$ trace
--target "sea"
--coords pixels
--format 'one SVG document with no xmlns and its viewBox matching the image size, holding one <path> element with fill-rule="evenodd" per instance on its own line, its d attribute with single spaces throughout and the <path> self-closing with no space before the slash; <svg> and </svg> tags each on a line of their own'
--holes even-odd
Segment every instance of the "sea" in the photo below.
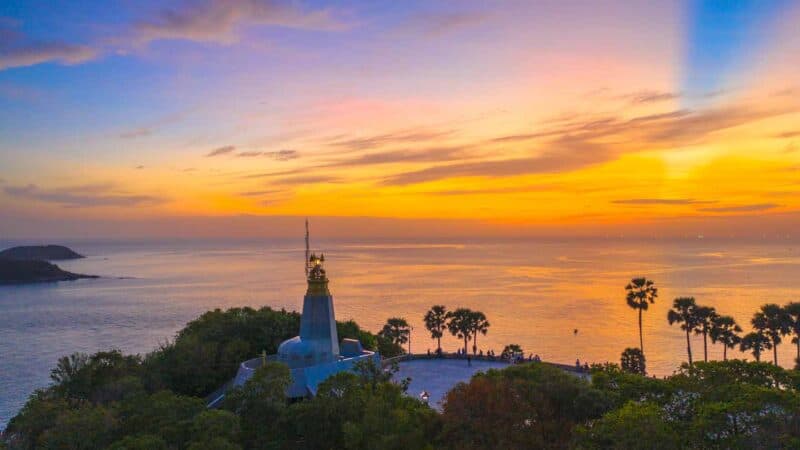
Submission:
<svg viewBox="0 0 800 450">
<path fill-rule="evenodd" d="M 637 312 L 626 305 L 624 287 L 632 277 L 645 276 L 657 282 L 659 297 L 644 314 L 644 345 L 648 372 L 660 376 L 673 373 L 686 358 L 685 334 L 665 319 L 674 297 L 690 296 L 733 317 L 748 330 L 750 317 L 762 303 L 800 301 L 800 245 L 790 242 L 761 241 L 751 242 L 700 239 L 678 240 L 575 239 L 562 240 L 370 242 L 314 241 L 313 249 L 324 252 L 337 319 L 352 319 L 376 333 L 389 317 L 405 317 L 413 328 L 410 345 L 412 353 L 435 350 L 435 342 L 424 328 L 422 317 L 432 304 L 442 304 L 451 309 L 466 307 L 485 312 L 490 324 L 487 334 L 478 336 L 478 349 L 500 352 L 505 345 L 515 343 L 544 360 L 569 364 L 617 361 L 624 348 L 638 346 Z M 303 238 L 289 240 L 30 241 L 0 241 L 0 246 L 53 243 L 68 245 L 87 258 L 57 262 L 64 270 L 102 276 L 98 279 L 16 286 L 0 286 L 0 430 L 14 416 L 35 389 L 48 386 L 50 372 L 60 356 L 111 349 L 143 354 L 172 339 L 184 325 L 207 310 L 247 306 L 300 310 L 305 289 Z M 791 367 L 796 349 L 787 339 L 779 348 L 780 364 Z M 442 341 L 446 351 L 455 351 L 461 342 L 448 335 Z M 703 358 L 702 339 L 692 337 L 694 358 Z M 709 359 L 722 359 L 722 348 L 709 343 Z M 729 357 L 750 357 L 735 351 L 729 351 Z"/>
</svg>

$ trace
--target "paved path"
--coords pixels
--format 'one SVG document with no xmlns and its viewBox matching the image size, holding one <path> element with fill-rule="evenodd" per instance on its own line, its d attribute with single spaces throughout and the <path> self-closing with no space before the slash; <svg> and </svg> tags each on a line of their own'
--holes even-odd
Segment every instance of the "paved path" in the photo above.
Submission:
<svg viewBox="0 0 800 450">
<path fill-rule="evenodd" d="M 473 360 L 470 367 L 465 359 L 414 359 L 399 362 L 399 369 L 395 376 L 395 380 L 401 380 L 407 377 L 412 379 L 407 394 L 418 397 L 423 390 L 428 392 L 430 396 L 429 405 L 440 411 L 440 402 L 448 391 L 457 383 L 462 381 L 467 382 L 477 372 L 495 368 L 499 369 L 508 367 L 509 363 L 498 361 Z"/>
</svg>

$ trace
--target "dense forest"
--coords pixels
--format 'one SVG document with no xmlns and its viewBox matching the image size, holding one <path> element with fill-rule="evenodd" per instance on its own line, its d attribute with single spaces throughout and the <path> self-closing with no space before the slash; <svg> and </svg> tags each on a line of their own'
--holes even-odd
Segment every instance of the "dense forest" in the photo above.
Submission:
<svg viewBox="0 0 800 450">
<path fill-rule="evenodd" d="M 352 372 L 339 373 L 323 383 L 314 399 L 288 403 L 283 394 L 290 381 L 288 367 L 270 362 L 242 387 L 230 392 L 221 409 L 207 410 L 203 398 L 233 376 L 240 362 L 264 351 L 274 353 L 279 342 L 296 334 L 300 318 L 297 313 L 268 309 L 236 309 L 209 312 L 187 325 L 172 341 L 144 357 L 111 351 L 61 358 L 52 373 L 53 385 L 33 393 L 24 407 L 10 422 L 0 445 L 10 449 L 376 449 L 613 448 L 623 449 L 720 448 L 799 448 L 800 440 L 800 373 L 765 363 L 736 360 L 685 365 L 669 378 L 659 379 L 631 373 L 612 363 L 591 368 L 591 382 L 544 363 L 531 362 L 476 375 L 467 383 L 458 384 L 447 394 L 440 413 L 404 391 L 406 384 L 390 382 L 391 372 L 365 363 Z M 403 351 L 393 342 L 365 331 L 352 321 L 338 324 L 339 337 L 359 338 L 365 347 L 391 355 Z"/>
</svg>

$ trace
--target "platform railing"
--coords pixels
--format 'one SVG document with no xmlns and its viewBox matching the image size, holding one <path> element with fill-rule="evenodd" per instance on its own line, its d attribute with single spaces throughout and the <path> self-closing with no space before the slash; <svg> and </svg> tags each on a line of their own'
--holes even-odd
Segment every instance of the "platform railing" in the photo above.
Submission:
<svg viewBox="0 0 800 450">
<path fill-rule="evenodd" d="M 467 355 L 456 353 L 434 353 L 410 354 L 406 353 L 394 357 L 382 359 L 382 366 L 387 367 L 394 363 L 398 363 L 403 361 L 418 360 L 453 359 L 466 360 L 468 356 L 472 361 L 488 361 L 493 362 L 506 363 L 510 365 L 517 362 L 508 358 L 504 358 L 499 356 L 477 355 Z M 541 362 L 558 368 L 567 371 L 579 374 L 589 373 L 584 368 L 573 365 L 558 363 L 554 362 L 540 361 Z M 520 363 L 533 362 L 529 359 L 524 358 L 518 361 Z"/>
</svg>

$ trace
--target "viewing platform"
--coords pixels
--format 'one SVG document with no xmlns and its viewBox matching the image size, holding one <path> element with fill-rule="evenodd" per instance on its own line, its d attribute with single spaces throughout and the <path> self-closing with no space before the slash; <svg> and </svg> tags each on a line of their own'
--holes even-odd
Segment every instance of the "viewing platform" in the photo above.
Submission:
<svg viewBox="0 0 800 450">
<path fill-rule="evenodd" d="M 383 366 L 387 367 L 396 361 L 399 370 L 394 375 L 394 380 L 399 382 L 407 378 L 411 379 L 407 394 L 423 400 L 423 393 L 427 393 L 429 405 L 434 409 L 441 410 L 441 403 L 447 393 L 459 382 L 467 382 L 477 373 L 493 369 L 502 369 L 516 363 L 505 358 L 476 355 L 471 355 L 469 361 L 464 355 L 445 353 L 441 355 L 431 354 L 408 354 L 382 360 Z M 588 379 L 590 373 L 573 365 L 544 362 L 541 364 L 548 364 L 580 377 Z M 522 359 L 520 363 L 531 362 L 527 359 Z"/>
</svg>

